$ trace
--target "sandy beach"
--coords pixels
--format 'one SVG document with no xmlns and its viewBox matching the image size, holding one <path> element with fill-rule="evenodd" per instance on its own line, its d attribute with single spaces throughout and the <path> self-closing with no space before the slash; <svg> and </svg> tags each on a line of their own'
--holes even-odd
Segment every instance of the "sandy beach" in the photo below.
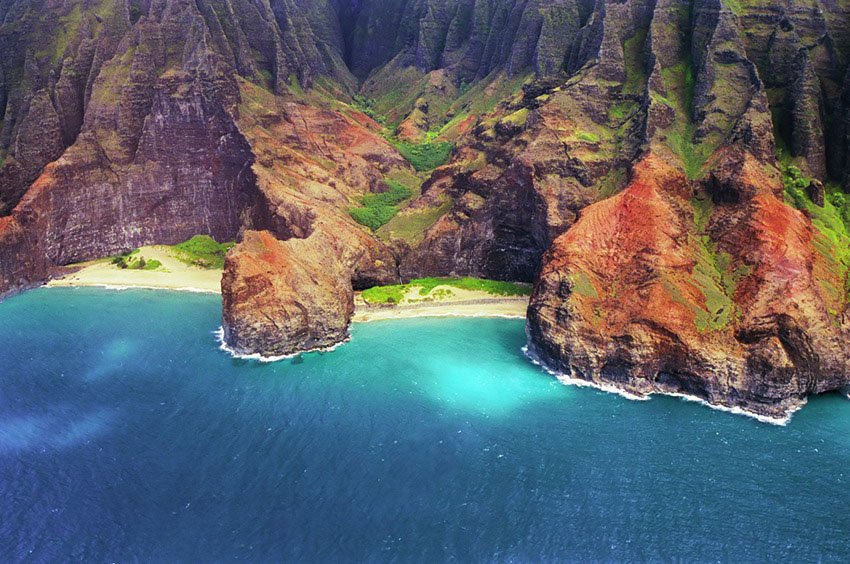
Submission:
<svg viewBox="0 0 850 564">
<path fill-rule="evenodd" d="M 494 296 L 484 293 L 480 293 L 480 297 L 473 300 L 454 300 L 450 299 L 414 304 L 404 304 L 393 306 L 370 306 L 358 299 L 355 304 L 354 322 L 367 322 L 393 319 L 427 317 L 489 317 L 524 318 L 528 304 L 528 298 L 510 298 Z"/>
<path fill-rule="evenodd" d="M 216 269 L 204 269 L 187 264 L 176 258 L 174 250 L 169 246 L 143 246 L 137 254 L 147 260 L 159 260 L 163 266 L 156 270 L 144 270 L 122 269 L 112 263 L 110 258 L 101 259 L 67 267 L 68 274 L 54 279 L 47 283 L 47 287 L 102 287 L 119 289 L 134 288 L 164 289 L 186 291 L 220 293 L 221 271 Z"/>
<path fill-rule="evenodd" d="M 99 287 L 117 289 L 136 288 L 215 293 L 220 293 L 221 271 L 216 269 L 204 269 L 189 265 L 176 258 L 172 248 L 165 246 L 147 246 L 140 249 L 138 254 L 148 260 L 154 259 L 162 262 L 162 268 L 155 270 L 122 269 L 112 263 L 109 258 L 92 261 L 67 267 L 68 273 L 47 283 L 47 287 Z M 491 317 L 524 318 L 528 302 L 527 297 L 502 297 L 482 292 L 439 286 L 428 296 L 421 296 L 414 290 L 410 291 L 399 305 L 369 305 L 358 294 L 355 299 L 354 322 L 367 322 L 394 319 L 424 317 Z"/>
</svg>

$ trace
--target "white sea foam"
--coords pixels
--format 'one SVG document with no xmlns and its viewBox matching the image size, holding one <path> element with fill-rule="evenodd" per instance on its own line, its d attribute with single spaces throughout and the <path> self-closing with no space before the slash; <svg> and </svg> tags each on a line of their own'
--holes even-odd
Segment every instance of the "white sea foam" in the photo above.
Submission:
<svg viewBox="0 0 850 564">
<path fill-rule="evenodd" d="M 311 349 L 285 355 L 271 356 L 267 356 L 257 353 L 247 354 L 238 352 L 227 344 L 224 338 L 224 329 L 222 325 L 217 330 L 213 332 L 219 344 L 219 349 L 229 354 L 234 358 L 245 360 L 254 360 L 263 363 L 271 363 L 294 358 L 302 354 L 316 352 L 330 352 L 349 342 L 351 339 L 350 335 L 342 341 L 332 346 Z"/>
<path fill-rule="evenodd" d="M 168 287 L 132 284 L 133 285 L 119 285 L 109 284 L 94 283 L 90 284 L 76 284 L 72 285 L 52 284 L 45 284 L 43 288 L 96 288 L 114 291 L 136 290 L 169 291 L 210 294 L 217 294 L 221 293 L 214 290 L 194 287 Z"/>
<path fill-rule="evenodd" d="M 522 351 L 531 362 L 566 385 L 572 385 L 578 387 L 585 387 L 592 388 L 619 395 L 628 399 L 635 401 L 647 401 L 651 398 L 647 395 L 634 394 L 612 384 L 600 383 L 592 382 L 584 379 L 576 378 L 570 374 L 567 374 L 553 369 L 545 364 L 528 346 L 523 346 Z"/>
<path fill-rule="evenodd" d="M 619 395 L 628 399 L 638 401 L 648 401 L 652 395 L 664 395 L 678 398 L 691 402 L 698 403 L 715 410 L 749 417 L 765 423 L 781 426 L 787 425 L 793 415 L 805 405 L 806 399 L 791 409 L 782 417 L 770 417 L 743 409 L 739 407 L 732 407 L 711 403 L 702 398 L 686 394 L 669 392 L 659 392 L 651 394 L 639 395 L 627 391 L 612 384 L 597 383 L 575 377 L 553 369 L 546 364 L 526 345 L 522 350 L 532 363 L 538 366 L 546 372 L 554 376 L 561 382 L 567 385 L 572 385 L 580 387 L 588 387 Z"/>
</svg>

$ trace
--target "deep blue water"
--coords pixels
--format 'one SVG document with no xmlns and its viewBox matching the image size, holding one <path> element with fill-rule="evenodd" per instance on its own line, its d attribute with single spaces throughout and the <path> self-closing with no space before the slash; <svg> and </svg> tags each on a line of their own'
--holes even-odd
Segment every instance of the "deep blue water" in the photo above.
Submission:
<svg viewBox="0 0 850 564">
<path fill-rule="evenodd" d="M 527 362 L 521 352 L 524 336 L 522 321 L 437 319 L 384 322 L 354 326 L 352 342 L 333 352 L 272 364 L 235 360 L 218 350 L 213 334 L 220 322 L 218 297 L 164 292 L 42 289 L 0 303 L 0 560 L 171 561 L 249 560 L 348 561 L 726 560 L 745 561 L 850 561 L 850 402 L 836 395 L 815 399 L 783 428 L 671 398 L 635 402 L 593 390 L 563 386 Z"/>
</svg>

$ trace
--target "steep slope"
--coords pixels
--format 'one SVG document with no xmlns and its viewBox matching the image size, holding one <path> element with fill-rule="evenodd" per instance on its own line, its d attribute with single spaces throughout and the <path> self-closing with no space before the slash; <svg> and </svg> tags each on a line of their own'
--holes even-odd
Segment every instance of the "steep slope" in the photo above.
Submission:
<svg viewBox="0 0 850 564">
<path fill-rule="evenodd" d="M 241 242 L 229 253 L 222 287 L 224 298 L 224 327 L 227 343 L 237 352 L 246 354 L 287 355 L 301 350 L 329 346 L 345 338 L 354 308 L 353 290 L 397 282 L 397 260 L 391 249 L 355 222 L 348 211 L 353 201 L 367 193 L 385 191 L 388 179 L 412 176 L 410 166 L 377 132 L 378 126 L 370 118 L 341 104 L 315 98 L 313 104 L 277 96 L 261 87 L 242 81 L 238 125 L 258 157 L 253 167 L 260 195 Z"/>
<path fill-rule="evenodd" d="M 575 227 L 556 240 L 548 253 L 529 310 L 530 351 L 553 368 L 596 383 L 614 385 L 635 393 L 683 393 L 714 403 L 772 417 L 782 417 L 799 406 L 808 394 L 840 389 L 850 373 L 850 362 L 844 350 L 848 339 L 847 260 L 824 249 L 820 234 L 806 216 L 783 203 L 783 185 L 774 155 L 768 100 L 754 64 L 747 59 L 735 15 L 716 1 L 695 1 L 690 20 L 678 19 L 680 25 L 690 25 L 691 49 L 671 49 L 669 41 L 656 57 L 656 40 L 680 6 L 659 0 L 650 29 L 646 156 L 633 169 L 629 184 L 621 194 L 585 209 Z M 682 164 L 678 170 L 666 163 L 678 155 Z M 811 153 L 799 154 L 810 165 Z"/>
</svg>

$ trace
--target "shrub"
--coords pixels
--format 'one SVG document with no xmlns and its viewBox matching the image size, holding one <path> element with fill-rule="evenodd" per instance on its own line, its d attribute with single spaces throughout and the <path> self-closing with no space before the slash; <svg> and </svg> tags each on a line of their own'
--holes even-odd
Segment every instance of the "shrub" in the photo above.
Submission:
<svg viewBox="0 0 850 564">
<path fill-rule="evenodd" d="M 361 198 L 361 207 L 350 208 L 349 213 L 355 221 L 372 229 L 376 230 L 390 221 L 399 211 L 399 204 L 412 196 L 412 190 L 406 186 L 394 180 L 387 180 L 388 191 L 384 192 L 367 194 Z"/>
<path fill-rule="evenodd" d="M 395 141 L 394 145 L 406 160 L 419 172 L 423 172 L 432 170 L 446 163 L 449 159 L 455 146 L 450 142 L 442 142 L 430 141 L 418 144 L 406 143 L 408 142 Z"/>
<path fill-rule="evenodd" d="M 494 280 L 480 279 L 468 277 L 458 278 L 431 277 L 412 280 L 407 284 L 372 287 L 362 292 L 361 296 L 366 302 L 374 304 L 392 304 L 399 303 L 411 288 L 419 288 L 419 296 L 428 296 L 430 293 L 432 298 L 441 299 L 450 296 L 452 292 L 444 291 L 433 291 L 439 286 L 447 286 L 455 288 L 484 292 L 492 295 L 503 296 L 527 296 L 531 294 L 531 286 L 527 284 Z"/>
<path fill-rule="evenodd" d="M 197 235 L 186 241 L 173 247 L 178 251 L 177 258 L 188 264 L 208 269 L 222 269 L 224 266 L 224 261 L 226 253 L 234 244 L 233 242 L 219 243 L 209 236 L 205 235 Z"/>
</svg>

